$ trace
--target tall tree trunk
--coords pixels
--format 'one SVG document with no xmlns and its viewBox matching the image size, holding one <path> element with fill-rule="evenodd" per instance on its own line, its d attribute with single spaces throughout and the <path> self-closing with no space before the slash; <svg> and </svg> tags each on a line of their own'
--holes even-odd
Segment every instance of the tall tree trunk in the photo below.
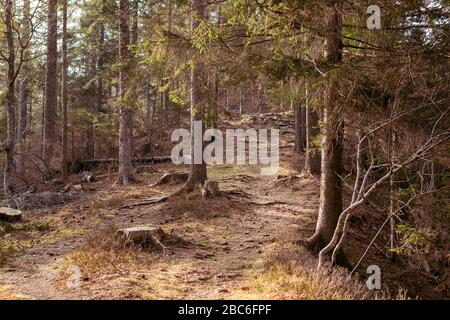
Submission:
<svg viewBox="0 0 450 320">
<path fill-rule="evenodd" d="M 33 123 L 32 107 L 33 103 L 33 94 L 34 93 L 30 92 L 28 98 L 27 109 L 28 107 L 27 128 L 27 132 L 32 133 L 34 128 Z M 31 139 L 28 139 L 27 144 L 27 148 L 26 146 L 27 151 L 31 151 L 32 143 Z"/>
<path fill-rule="evenodd" d="M 127 185 L 135 181 L 134 172 L 132 164 L 132 152 L 131 148 L 132 132 L 132 116 L 130 108 L 127 104 L 127 102 L 122 100 L 120 106 L 120 117 L 119 140 L 119 171 L 117 181 L 117 183 Z M 130 42 L 129 15 L 129 7 L 128 0 L 120 0 L 119 5 L 119 25 L 120 29 L 119 48 L 119 53 L 121 64 L 121 68 L 119 78 L 119 94 L 121 99 L 124 99 L 126 93 L 129 85 L 128 67 L 131 59 L 131 55 L 128 46 Z"/>
<path fill-rule="evenodd" d="M 341 184 L 342 162 L 343 136 L 344 124 L 339 112 L 336 102 L 337 95 L 336 90 L 335 81 L 332 74 L 328 80 L 325 105 L 324 110 L 323 127 L 321 171 L 320 201 L 319 214 L 315 234 L 307 240 L 309 247 L 315 251 L 322 249 L 331 241 L 337 224 L 338 219 L 342 211 L 342 191 Z M 326 57 L 330 63 L 339 64 L 342 58 L 341 51 L 342 46 L 341 44 L 342 18 L 341 14 L 335 6 L 331 10 L 327 26 L 326 47 Z"/>
<path fill-rule="evenodd" d="M 68 81 L 68 68 L 67 45 L 68 40 L 67 29 L 67 0 L 62 0 L 62 11 L 63 16 L 62 37 L 62 178 L 64 183 L 66 183 L 68 175 L 67 158 L 67 150 L 68 134 L 67 130 L 68 122 L 68 87 L 67 89 Z"/>
<path fill-rule="evenodd" d="M 133 45 L 137 44 L 138 40 L 138 32 L 139 12 L 139 0 L 132 0 L 132 6 L 131 10 L 132 16 L 131 37 L 131 44 Z"/>
<path fill-rule="evenodd" d="M 305 173 L 311 175 L 320 175 L 320 152 L 318 148 L 312 145 L 313 139 L 317 137 L 320 132 L 319 128 L 318 117 L 317 111 L 313 110 L 312 109 L 309 103 L 309 95 L 308 86 L 306 83 L 306 90 L 305 88 L 306 98 L 305 108 L 306 132 L 306 150 L 305 169 Z"/>
<path fill-rule="evenodd" d="M 205 72 L 203 63 L 198 59 L 191 68 L 191 162 L 189 176 L 186 185 L 187 191 L 192 191 L 196 185 L 202 185 L 207 179 L 207 171 L 206 164 L 203 160 L 203 138 L 201 138 L 201 141 L 195 141 L 195 131 L 194 122 L 199 120 L 202 124 L 202 137 L 203 137 L 204 125 L 203 119 L 206 111 L 205 108 Z M 199 25 L 199 19 L 204 19 L 205 15 L 205 9 L 203 0 L 192 0 L 192 11 L 194 15 L 191 20 L 191 33 L 193 34 Z M 202 160 L 200 164 L 194 164 L 195 154 L 195 144 L 200 143 L 202 147 Z"/>
<path fill-rule="evenodd" d="M 219 71 L 219 67 L 214 65 L 213 70 L 213 100 L 211 106 L 212 110 L 211 115 L 211 127 L 213 128 L 217 128 L 218 115 L 219 111 L 219 92 L 220 88 Z M 221 12 L 221 8 L 220 3 L 217 3 L 215 10 L 216 15 L 217 13 L 216 27 L 220 29 L 220 25 L 221 21 L 220 18 Z"/>
<path fill-rule="evenodd" d="M 47 47 L 46 75 L 45 88 L 45 101 L 44 124 L 44 143 L 43 158 L 50 170 L 52 170 L 53 161 L 55 156 L 56 140 L 56 123 L 57 101 L 57 0 L 48 0 L 48 24 Z"/>
<path fill-rule="evenodd" d="M 146 79 L 145 88 L 145 98 L 146 102 L 145 109 L 145 121 L 147 129 L 150 129 L 152 122 L 153 109 L 152 100 L 151 86 L 151 82 L 148 75 L 148 78 Z"/>
<path fill-rule="evenodd" d="M 218 115 L 219 109 L 219 75 L 218 68 L 214 66 L 213 77 L 213 97 L 211 105 L 211 115 L 210 124 L 212 128 L 217 128 Z"/>
<path fill-rule="evenodd" d="M 84 150 L 83 154 L 86 160 L 87 159 L 91 159 L 95 157 L 95 125 L 91 115 L 88 115 L 86 120 L 86 124 L 84 136 Z"/>
<path fill-rule="evenodd" d="M 300 116 L 301 114 L 300 121 L 300 145 L 302 150 L 304 150 L 306 147 L 306 109 L 304 105 L 301 105 L 300 108 Z"/>
<path fill-rule="evenodd" d="M 98 34 L 97 43 L 98 45 L 97 50 L 96 71 L 97 75 L 96 84 L 96 107 L 97 111 L 101 111 L 103 104 L 103 75 L 104 53 L 105 29 L 103 21 L 100 20 L 98 26 Z M 105 14 L 104 6 L 105 6 L 103 1 L 101 1 L 101 7 L 100 11 L 102 15 Z"/>
<path fill-rule="evenodd" d="M 16 141 L 18 144 L 22 142 L 26 136 L 27 128 L 27 121 L 28 105 L 30 98 L 29 84 L 30 70 L 30 65 L 29 61 L 30 56 L 28 48 L 24 48 L 23 57 L 24 61 L 22 65 L 22 81 L 20 82 L 19 91 L 18 119 L 17 137 Z M 30 0 L 24 0 L 23 5 L 23 20 L 22 24 L 23 32 L 22 38 L 27 42 L 30 37 Z"/>
<path fill-rule="evenodd" d="M 6 154 L 6 159 L 4 171 L 4 190 L 6 196 L 14 192 L 10 179 L 13 165 L 14 150 L 15 120 L 15 115 L 14 104 L 15 96 L 14 92 L 15 84 L 15 54 L 14 49 L 12 13 L 13 0 L 6 0 L 5 5 L 4 21 L 5 25 L 5 33 L 7 48 L 7 82 L 6 103 L 7 127 L 5 148 Z"/>
<path fill-rule="evenodd" d="M 171 110 L 171 102 L 169 97 L 169 93 L 171 89 L 170 83 L 167 87 L 168 80 L 163 78 L 162 82 L 162 86 L 166 87 L 165 88 L 165 89 L 162 93 L 162 109 L 161 107 L 163 123 L 168 127 L 170 108 Z M 167 30 L 169 34 L 172 32 L 173 7 L 173 0 L 168 0 L 168 5 L 167 3 L 168 8 L 167 23 Z M 170 51 L 170 47 L 171 46 L 167 45 L 166 49 L 169 54 Z M 164 70 L 164 77 L 167 77 L 167 70 Z"/>
<path fill-rule="evenodd" d="M 46 100 L 45 93 L 45 85 L 41 88 L 42 92 L 42 99 L 41 118 L 41 136 L 40 155 L 42 159 L 44 155 L 44 136 L 45 118 L 45 107 L 46 103 L 45 98 Z"/>
<path fill-rule="evenodd" d="M 394 192 L 395 182 L 395 176 L 391 175 L 389 179 L 390 188 L 389 189 L 389 207 L 390 239 L 390 249 L 393 249 L 396 245 L 396 225 L 394 211 L 395 213 L 395 196 Z M 395 156 L 394 152 L 395 144 L 395 134 L 392 122 L 389 124 L 388 139 L 388 155 L 391 168 L 395 166 Z M 392 120 L 394 111 L 393 112 L 393 107 L 391 104 L 390 111 L 390 117 Z"/>
<path fill-rule="evenodd" d="M 297 104 L 295 104 L 295 122 L 294 120 L 295 128 L 295 151 L 299 153 L 304 151 L 304 149 L 306 146 L 306 132 L 305 127 L 306 125 L 304 108 L 301 104 L 300 102 Z"/>
</svg>

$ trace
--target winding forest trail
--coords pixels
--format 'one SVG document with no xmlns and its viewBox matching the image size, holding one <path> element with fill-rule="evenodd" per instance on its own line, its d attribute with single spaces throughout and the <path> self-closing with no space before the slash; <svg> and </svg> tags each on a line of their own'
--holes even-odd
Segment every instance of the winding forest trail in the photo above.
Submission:
<svg viewBox="0 0 450 320">
<path fill-rule="evenodd" d="M 180 185 L 165 185 L 158 187 L 148 187 L 164 173 L 181 169 L 170 164 L 154 164 L 149 171 L 139 175 L 139 184 L 123 187 L 113 186 L 114 175 L 90 186 L 90 190 L 81 194 L 73 202 L 61 207 L 26 212 L 25 219 L 31 221 L 40 221 L 49 225 L 49 230 L 41 232 L 14 232 L 11 237 L 24 246 L 0 273 L 0 299 L 145 299 L 206 299 L 255 298 L 251 280 L 264 262 L 264 257 L 275 246 L 312 234 L 319 200 L 319 184 L 317 180 L 299 175 L 301 159 L 292 150 L 292 134 L 281 134 L 281 166 L 278 176 L 260 176 L 258 168 L 247 166 L 213 166 L 208 169 L 209 179 L 218 180 L 221 190 L 232 190 L 238 194 L 231 199 L 224 196 L 205 201 L 198 195 L 183 195 L 155 205 L 120 208 L 125 205 L 159 194 L 167 194 L 177 189 Z M 102 249 L 94 247 L 102 238 L 102 229 L 105 225 L 132 226 L 143 224 L 161 226 L 164 231 L 178 236 L 185 240 L 183 245 L 170 246 L 163 252 L 149 252 L 101 253 Z M 66 268 L 73 266 L 80 269 L 80 287 L 70 290 L 65 283 L 70 275 Z M 93 241 L 90 234 L 98 235 Z"/>
<path fill-rule="evenodd" d="M 84 236 L 77 236 L 47 244 L 39 244 L 20 252 L 10 265 L 0 273 L 0 297 L 6 298 L 56 299 L 127 298 L 177 298 L 210 299 L 240 297 L 249 289 L 246 281 L 251 275 L 267 248 L 281 241 L 288 241 L 287 237 L 289 229 L 296 229 L 300 225 L 310 232 L 313 227 L 312 218 L 318 202 L 317 183 L 312 180 L 300 190 L 291 193 L 281 192 L 276 194 L 267 187 L 274 183 L 271 178 L 253 178 L 251 183 L 241 190 L 250 197 L 249 201 L 235 201 L 227 204 L 225 199 L 219 199 L 204 203 L 199 199 L 184 212 L 182 204 L 171 201 L 148 208 L 144 207 L 120 211 L 112 220 L 119 225 L 139 225 L 143 224 L 160 225 L 164 230 L 168 230 L 193 244 L 183 248 L 174 248 L 157 257 L 154 261 L 135 270 L 136 266 L 130 266 L 130 273 L 126 269 L 111 270 L 99 273 L 84 279 L 80 289 L 71 290 L 64 287 L 64 268 L 66 255 L 83 245 Z M 207 212 L 196 214 L 205 208 Z"/>
</svg>

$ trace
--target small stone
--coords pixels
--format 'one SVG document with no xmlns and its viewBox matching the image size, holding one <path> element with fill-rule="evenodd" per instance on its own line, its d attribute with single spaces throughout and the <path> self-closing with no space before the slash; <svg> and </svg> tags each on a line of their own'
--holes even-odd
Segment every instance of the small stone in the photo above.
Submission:
<svg viewBox="0 0 450 320">
<path fill-rule="evenodd" d="M 21 220 L 22 216 L 22 211 L 6 207 L 1 207 L 0 210 L 0 220 L 6 221 L 9 222 L 15 222 Z"/>
<path fill-rule="evenodd" d="M 75 184 L 77 185 L 73 185 L 72 188 L 74 191 L 83 191 L 83 186 L 80 184 Z"/>
</svg>

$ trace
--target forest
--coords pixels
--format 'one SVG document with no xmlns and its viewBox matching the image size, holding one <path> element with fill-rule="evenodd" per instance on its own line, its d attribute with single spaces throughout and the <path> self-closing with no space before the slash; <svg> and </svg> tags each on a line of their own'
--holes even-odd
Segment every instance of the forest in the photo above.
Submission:
<svg viewBox="0 0 450 320">
<path fill-rule="evenodd" d="M 0 300 L 186 300 L 450 300 L 450 0 L 0 0 L 0 109 L 0 167 L 4 176 L 0 188 Z"/>
</svg>

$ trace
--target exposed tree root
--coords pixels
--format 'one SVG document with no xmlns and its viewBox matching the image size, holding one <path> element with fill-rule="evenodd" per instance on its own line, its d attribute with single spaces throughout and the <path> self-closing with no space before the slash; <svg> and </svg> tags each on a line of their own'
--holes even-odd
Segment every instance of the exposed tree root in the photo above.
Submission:
<svg viewBox="0 0 450 320">
<path fill-rule="evenodd" d="M 132 203 L 120 206 L 119 208 L 123 209 L 126 208 L 133 208 L 138 206 L 142 206 L 155 204 L 164 202 L 168 200 L 171 195 L 167 196 L 158 196 L 142 200 L 142 201 Z"/>
<path fill-rule="evenodd" d="M 289 205 L 293 204 L 288 202 L 276 200 L 274 201 L 263 202 L 251 201 L 247 201 L 249 202 L 256 205 L 261 206 L 277 205 L 281 205 L 286 204 L 284 205 Z"/>
<path fill-rule="evenodd" d="M 278 176 L 272 184 L 276 187 L 280 187 L 283 186 L 283 187 L 287 186 L 292 187 L 295 183 L 299 181 L 300 177 L 301 176 L 296 175 L 292 175 L 288 176 L 278 175 Z"/>
<path fill-rule="evenodd" d="M 248 193 L 242 190 L 238 189 L 232 189 L 230 190 L 226 190 L 222 191 L 222 194 L 226 197 L 232 199 L 244 200 L 243 199 L 243 198 L 247 199 L 251 198 L 251 195 Z"/>
<path fill-rule="evenodd" d="M 150 185 L 151 187 L 172 183 L 179 183 L 186 182 L 188 179 L 189 174 L 184 172 L 176 172 L 172 173 L 167 173 L 162 176 L 158 181 Z"/>
</svg>

